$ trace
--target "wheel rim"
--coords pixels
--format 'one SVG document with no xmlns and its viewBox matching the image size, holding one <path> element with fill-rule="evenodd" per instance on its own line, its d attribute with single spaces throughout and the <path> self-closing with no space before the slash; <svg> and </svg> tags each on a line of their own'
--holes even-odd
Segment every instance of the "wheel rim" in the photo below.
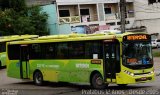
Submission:
<svg viewBox="0 0 160 95">
<path fill-rule="evenodd" d="M 103 81 L 101 77 L 97 77 L 96 82 L 98 85 L 102 85 L 103 83 Z"/>
<path fill-rule="evenodd" d="M 37 84 L 41 83 L 42 79 L 42 77 L 40 73 L 39 73 L 35 75 L 37 76 L 36 77 L 35 80 L 36 78 L 36 83 L 39 83 Z"/>
</svg>

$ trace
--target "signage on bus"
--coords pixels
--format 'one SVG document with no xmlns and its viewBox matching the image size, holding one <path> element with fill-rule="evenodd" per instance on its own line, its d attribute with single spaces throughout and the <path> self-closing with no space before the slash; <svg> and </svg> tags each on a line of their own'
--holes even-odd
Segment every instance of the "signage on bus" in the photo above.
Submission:
<svg viewBox="0 0 160 95">
<path fill-rule="evenodd" d="M 91 64 L 101 64 L 101 60 L 96 59 L 98 60 L 95 59 L 93 60 L 91 60 Z"/>
<path fill-rule="evenodd" d="M 130 35 L 124 36 L 123 40 L 124 38 L 124 41 L 129 41 L 142 40 L 150 40 L 150 36 L 145 34 L 134 34 Z"/>
<path fill-rule="evenodd" d="M 128 58 L 127 61 L 127 63 L 137 63 L 138 60 L 135 58 Z"/>
</svg>

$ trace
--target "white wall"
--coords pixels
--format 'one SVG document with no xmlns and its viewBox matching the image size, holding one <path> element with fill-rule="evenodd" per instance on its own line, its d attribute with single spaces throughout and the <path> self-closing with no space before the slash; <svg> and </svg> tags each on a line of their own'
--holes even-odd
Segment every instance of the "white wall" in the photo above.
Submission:
<svg viewBox="0 0 160 95">
<path fill-rule="evenodd" d="M 56 0 L 56 2 L 119 2 L 121 0 Z M 135 0 L 125 0 L 128 2 L 133 2 Z"/>
<path fill-rule="evenodd" d="M 160 18 L 160 3 L 148 4 L 148 0 L 135 0 L 134 7 L 135 5 L 135 16 L 137 20 L 151 19 Z"/>
<path fill-rule="evenodd" d="M 152 33 L 160 33 L 160 19 L 152 19 L 150 20 L 146 20 L 136 21 L 136 25 L 141 26 L 146 26 L 147 28 L 147 32 L 151 34 Z"/>
<path fill-rule="evenodd" d="M 150 33 L 160 33 L 160 3 L 148 4 L 148 0 L 135 0 L 134 6 L 135 10 L 135 16 L 136 20 L 135 22 L 135 26 L 146 26 L 147 28 L 147 32 Z"/>
<path fill-rule="evenodd" d="M 73 2 L 75 3 L 78 2 L 76 3 L 82 2 L 86 2 L 84 3 L 89 2 L 118 2 L 120 0 L 56 0 L 56 2 L 67 2 L 65 3 L 69 2 Z"/>
</svg>

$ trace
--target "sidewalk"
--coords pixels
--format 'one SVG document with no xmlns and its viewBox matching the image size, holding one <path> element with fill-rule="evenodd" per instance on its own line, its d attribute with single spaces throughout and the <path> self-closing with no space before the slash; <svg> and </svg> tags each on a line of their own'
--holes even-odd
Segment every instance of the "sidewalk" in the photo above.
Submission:
<svg viewBox="0 0 160 95">
<path fill-rule="evenodd" d="M 160 76 L 160 57 L 155 57 L 153 58 L 154 60 L 154 68 L 156 75 L 156 76 Z"/>
</svg>

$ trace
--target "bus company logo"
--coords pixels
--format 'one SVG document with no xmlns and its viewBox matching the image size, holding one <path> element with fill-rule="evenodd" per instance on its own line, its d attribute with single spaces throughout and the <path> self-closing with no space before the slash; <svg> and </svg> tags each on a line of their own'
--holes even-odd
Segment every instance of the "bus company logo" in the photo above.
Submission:
<svg viewBox="0 0 160 95">
<path fill-rule="evenodd" d="M 91 64 L 101 64 L 101 60 L 91 60 Z"/>
<path fill-rule="evenodd" d="M 147 40 L 147 35 L 129 35 L 128 37 L 127 35 L 127 40 Z"/>
<path fill-rule="evenodd" d="M 89 64 L 88 64 L 78 63 L 80 64 L 76 64 L 76 68 L 89 68 Z"/>
<path fill-rule="evenodd" d="M 37 68 L 59 68 L 61 66 L 57 65 L 51 65 L 41 64 L 37 64 Z"/>
</svg>

